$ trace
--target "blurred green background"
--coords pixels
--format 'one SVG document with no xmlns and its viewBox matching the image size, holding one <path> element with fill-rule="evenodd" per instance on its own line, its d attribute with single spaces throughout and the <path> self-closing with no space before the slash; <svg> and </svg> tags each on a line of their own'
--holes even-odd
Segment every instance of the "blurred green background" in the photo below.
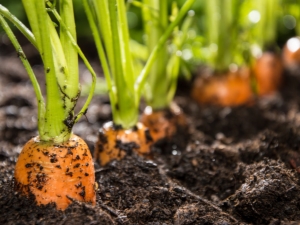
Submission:
<svg viewBox="0 0 300 225">
<path fill-rule="evenodd" d="M 211 40 L 207 39 L 208 34 L 216 27 L 209 26 L 208 19 L 214 12 L 208 12 L 204 6 L 211 0 L 196 0 L 196 1 L 192 9 L 195 13 L 194 21 L 190 29 L 189 38 L 185 47 L 192 52 L 193 60 L 196 62 L 201 62 L 204 57 L 208 58 L 211 56 L 205 56 L 207 49 L 211 51 Z M 296 35 L 300 35 L 300 0 L 273 0 L 273 4 L 277 3 L 279 7 L 274 12 L 274 19 L 276 23 L 276 33 L 275 42 L 277 46 L 282 47 L 289 38 Z M 235 3 L 240 5 L 238 9 L 240 14 L 238 18 L 237 18 L 239 25 L 233 28 L 238 30 L 241 34 L 234 40 L 240 41 L 241 45 L 246 46 L 245 41 L 249 41 L 251 32 L 247 29 L 254 24 L 258 22 L 255 17 L 257 12 L 256 5 L 268 0 L 216 0 L 225 4 L 235 1 Z M 131 34 L 131 38 L 143 44 L 143 22 L 141 16 L 141 9 L 131 4 L 128 8 L 128 21 Z M 81 0 L 74 0 L 75 13 L 78 36 L 80 44 L 83 40 L 86 42 L 93 42 L 89 27 L 82 5 Z M 22 4 L 20 0 L 1 0 L 1 4 L 8 8 L 13 14 L 26 24 L 28 24 L 25 15 Z M 175 0 L 179 7 L 183 4 L 185 0 Z M 165 0 L 169 2 L 170 8 L 170 12 L 173 0 Z M 226 34 L 226 38 L 231 38 L 230 34 Z M 254 39 L 265 34 L 258 34 Z M 3 31 L 0 26 L 0 35 Z M 211 59 L 205 59 L 209 61 Z"/>
</svg>

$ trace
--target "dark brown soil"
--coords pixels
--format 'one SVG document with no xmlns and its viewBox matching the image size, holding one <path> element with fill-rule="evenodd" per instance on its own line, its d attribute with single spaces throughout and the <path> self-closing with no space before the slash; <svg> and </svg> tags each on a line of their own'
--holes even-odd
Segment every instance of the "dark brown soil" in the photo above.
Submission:
<svg viewBox="0 0 300 225">
<path fill-rule="evenodd" d="M 99 187 L 97 191 L 97 203 L 95 207 L 86 204 L 75 202 L 65 211 L 55 211 L 55 205 L 35 206 L 33 197 L 27 199 L 17 194 L 13 189 L 13 176 L 15 163 L 24 143 L 37 134 L 36 104 L 34 94 L 27 76 L 15 52 L 4 42 L 0 42 L 0 116 L 0 224 L 176 224 L 286 224 L 300 224 L 300 129 L 300 76 L 286 74 L 283 88 L 276 96 L 258 101 L 252 105 L 233 108 L 222 108 L 214 106 L 199 106 L 189 98 L 189 85 L 179 82 L 179 91 L 175 101 L 183 108 L 191 128 L 178 135 L 184 137 L 190 132 L 186 147 L 179 144 L 168 144 L 156 150 L 152 159 L 146 159 L 133 155 L 128 155 L 121 161 L 114 161 L 102 169 L 96 165 L 96 178 Z M 74 128 L 74 132 L 84 138 L 93 152 L 98 130 L 103 123 L 111 119 L 111 113 L 107 97 L 96 96 L 88 110 L 87 119 L 83 118 Z M 39 64 L 40 60 L 33 52 L 30 57 L 39 80 L 43 83 L 42 68 Z M 80 66 L 81 73 L 85 74 L 85 68 Z M 96 70 L 100 71 L 96 59 L 95 61 Z"/>
</svg>

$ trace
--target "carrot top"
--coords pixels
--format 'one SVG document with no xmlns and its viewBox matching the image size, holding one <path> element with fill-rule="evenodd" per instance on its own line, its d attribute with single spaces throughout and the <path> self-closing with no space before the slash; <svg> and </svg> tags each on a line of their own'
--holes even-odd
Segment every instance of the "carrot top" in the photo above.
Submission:
<svg viewBox="0 0 300 225">
<path fill-rule="evenodd" d="M 257 56 L 269 46 L 275 44 L 276 38 L 279 14 L 280 0 L 266 0 L 262 1 L 258 0 L 249 1 L 233 0 L 229 1 L 225 0 L 212 0 L 210 1 L 205 1 L 204 30 L 205 41 L 204 42 L 205 48 L 202 49 L 202 52 L 204 60 L 209 66 L 219 72 L 227 71 L 231 68 L 235 70 L 236 66 L 249 65 L 251 62 L 252 55 Z"/>
<path fill-rule="evenodd" d="M 175 27 L 172 33 L 172 37 L 163 45 L 162 49 L 158 52 L 157 57 L 150 70 L 147 81 L 145 83 L 143 94 L 149 106 L 156 110 L 163 109 L 169 107 L 170 103 L 173 99 L 177 86 L 177 79 L 184 62 L 182 55 L 183 45 L 186 43 L 187 35 L 193 21 L 194 11 L 190 10 L 181 25 Z M 148 56 L 144 57 L 140 52 L 144 51 L 147 56 L 154 48 L 168 26 L 178 15 L 178 7 L 175 1 L 172 2 L 171 13 L 168 12 L 168 1 L 148 0 L 144 0 L 141 2 L 133 1 L 131 4 L 142 9 L 144 33 L 144 45 L 133 41 L 130 42 L 134 47 L 135 64 L 142 64 L 141 67 L 145 64 Z"/>
<path fill-rule="evenodd" d="M 115 124 L 121 125 L 125 129 L 135 126 L 138 120 L 138 111 L 139 103 L 142 91 L 150 71 L 155 61 L 159 55 L 160 50 L 164 47 L 166 42 L 173 30 L 184 16 L 195 0 L 187 0 L 172 23 L 165 27 L 165 30 L 157 41 L 157 44 L 154 46 L 145 66 L 143 68 L 139 74 L 133 67 L 132 57 L 129 44 L 129 34 L 126 15 L 126 8 L 123 0 L 102 0 L 104 1 L 91 0 L 93 1 L 83 0 L 85 10 L 92 30 L 106 80 L 110 97 L 113 115 L 113 120 Z M 159 96 L 164 99 L 167 96 Z"/>
<path fill-rule="evenodd" d="M 76 42 L 76 34 L 72 0 L 61 0 L 58 5 L 60 14 L 57 13 L 56 6 L 48 1 L 32 0 L 23 0 L 23 4 L 31 27 L 32 32 L 7 10 L 4 6 L 0 5 L 0 23 L 9 37 L 25 67 L 32 82 L 38 103 L 38 130 L 41 141 L 50 141 L 56 143 L 61 143 L 69 139 L 73 126 L 86 111 L 92 97 L 95 86 L 95 74 Z M 37 49 L 41 56 L 44 66 L 44 71 L 46 79 L 46 99 L 43 98 L 39 85 L 31 67 L 21 47 L 5 19 L 10 20 L 27 38 Z M 80 55 L 93 77 L 93 82 L 86 102 L 78 114 L 75 114 L 74 109 L 80 94 L 80 89 L 78 69 L 78 54 Z M 59 31 L 56 30 L 55 24 L 48 13 L 52 13 L 59 25 Z"/>
</svg>

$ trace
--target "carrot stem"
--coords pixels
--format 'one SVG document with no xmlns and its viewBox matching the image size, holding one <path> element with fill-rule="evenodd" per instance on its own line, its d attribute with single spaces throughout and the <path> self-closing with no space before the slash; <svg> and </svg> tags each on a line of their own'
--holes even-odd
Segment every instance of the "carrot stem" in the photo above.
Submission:
<svg viewBox="0 0 300 225">
<path fill-rule="evenodd" d="M 76 42 L 75 22 L 73 12 L 73 5 L 72 0 L 63 0 L 59 2 L 60 10 L 60 16 L 56 11 L 55 6 L 48 1 L 32 0 L 24 0 L 23 3 L 32 31 L 29 31 L 17 18 L 13 17 L 6 8 L 0 5 L 0 13 L 2 20 L 2 26 L 4 26 L 10 37 L 21 58 L 33 84 L 37 97 L 39 110 L 38 119 L 38 127 L 40 140 L 55 143 L 62 143 L 70 138 L 73 126 L 86 111 L 94 92 L 96 80 L 96 75 L 82 52 Z M 42 58 L 44 65 L 44 70 L 46 77 L 46 91 L 47 97 L 45 103 L 39 89 L 39 85 L 28 62 L 21 48 L 16 39 L 4 20 L 3 16 L 9 20 L 20 29 L 20 30 L 38 50 Z M 87 100 L 77 115 L 74 115 L 74 109 L 80 94 L 78 70 L 78 53 L 82 59 L 90 72 L 93 80 Z M 60 24 L 60 36 L 58 33 L 47 11 L 52 12 Z"/>
<path fill-rule="evenodd" d="M 73 12 L 73 0 L 60 0 L 59 3 L 61 18 L 61 22 L 59 23 L 63 23 L 68 29 L 66 30 L 64 26 L 60 26 L 60 40 L 62 48 L 66 61 L 68 68 L 68 74 L 66 74 L 66 82 L 68 86 L 68 93 L 70 101 L 77 98 L 80 91 L 79 88 L 79 76 L 75 76 L 79 73 L 78 68 L 78 56 L 77 51 L 75 47 L 69 37 L 68 32 L 71 34 L 72 38 L 76 41 L 76 30 L 75 25 L 74 14 L 69 12 Z M 71 102 L 69 102 L 70 110 L 75 105 Z"/>
<path fill-rule="evenodd" d="M 138 116 L 138 109 L 143 85 L 160 50 L 165 44 L 172 31 L 178 24 L 195 0 L 189 0 L 185 3 L 176 19 L 171 24 L 158 42 L 158 47 L 153 48 L 153 53 L 150 57 L 149 62 L 139 76 L 135 78 L 135 72 L 132 66 L 132 56 L 129 47 L 129 35 L 127 21 L 125 11 L 125 4 L 123 0 L 106 0 L 101 2 L 94 0 L 90 1 L 84 0 L 83 3 L 95 40 L 98 52 L 107 81 L 111 102 L 114 123 L 120 125 L 125 129 L 130 128 L 137 124 Z M 104 49 L 106 53 L 105 56 Z"/>
<path fill-rule="evenodd" d="M 163 98 L 160 96 L 166 96 L 168 88 L 168 84 L 166 74 L 166 66 L 168 62 L 168 51 L 167 46 L 165 43 L 161 50 L 158 52 L 157 57 L 150 70 L 147 81 L 145 85 L 146 87 L 144 93 L 148 105 L 149 105 L 156 109 L 159 108 L 164 108 L 167 104 L 167 98 Z M 153 51 L 159 39 L 168 25 L 168 1 L 148 0 L 143 0 L 144 7 L 142 7 L 143 15 L 144 31 L 146 35 L 146 44 L 149 52 Z"/>
<path fill-rule="evenodd" d="M 138 106 L 134 92 L 134 76 L 132 64 L 131 53 L 128 46 L 129 40 L 129 34 L 127 28 L 127 22 L 125 14 L 125 5 L 123 1 L 116 0 L 110 1 L 103 1 L 101 5 L 98 1 L 88 1 L 83 1 L 85 10 L 94 36 L 100 60 L 101 60 L 108 86 L 110 96 L 113 115 L 113 119 L 115 123 L 121 125 L 126 129 L 136 125 L 138 118 Z M 107 55 L 104 54 L 104 46 L 106 51 Z M 104 28 L 108 31 L 107 33 Z"/>
<path fill-rule="evenodd" d="M 235 55 L 239 54 L 236 47 L 238 42 L 236 30 L 238 30 L 239 24 L 235 21 L 239 21 L 239 16 L 240 8 L 242 4 L 239 0 L 212 0 L 205 2 L 205 9 L 206 27 L 207 43 L 210 50 L 210 53 L 207 60 L 209 65 L 213 68 L 218 71 L 225 71 L 229 69 L 229 65 L 234 62 Z"/>
<path fill-rule="evenodd" d="M 276 37 L 277 29 L 277 22 L 279 7 L 279 0 L 268 0 L 262 1 L 256 0 L 256 4 L 255 5 L 257 8 L 260 14 L 260 19 L 256 26 L 255 28 L 254 26 L 255 37 L 254 37 L 257 41 L 257 43 L 263 51 L 268 45 L 274 44 L 274 42 Z"/>
<path fill-rule="evenodd" d="M 165 43 L 171 34 L 173 30 L 179 23 L 186 14 L 187 12 L 195 1 L 196 0 L 187 0 L 181 8 L 177 16 L 172 23 L 168 26 L 166 30 L 160 38 L 157 45 L 156 46 L 151 53 L 145 66 L 138 77 L 135 83 L 135 90 L 138 96 L 137 100 L 138 99 L 140 99 L 142 88 L 144 85 L 148 76 L 152 66 L 155 61 L 157 56 L 158 56 L 159 52 L 163 47 Z"/>
<path fill-rule="evenodd" d="M 44 131 L 40 133 L 40 137 L 42 141 L 51 141 L 59 143 L 69 139 L 70 133 L 67 126 L 62 122 L 66 119 L 63 106 L 63 102 L 61 98 L 60 88 L 57 81 L 56 76 L 57 76 L 56 71 L 55 64 L 54 60 L 58 59 L 54 57 L 53 46 L 51 42 L 51 36 L 54 35 L 55 30 L 54 26 L 47 13 L 46 10 L 44 1 L 34 0 L 24 0 L 23 3 L 30 24 L 34 35 L 36 39 L 38 49 L 41 54 L 44 65 L 44 70 L 46 77 L 46 92 L 47 96 L 46 107 L 45 122 Z"/>
<path fill-rule="evenodd" d="M 65 31 L 71 43 L 76 51 L 77 55 L 78 53 L 85 65 L 91 74 L 92 78 L 92 83 L 89 92 L 88 96 L 83 106 L 80 110 L 78 114 L 75 116 L 74 117 L 74 123 L 75 123 L 80 119 L 83 114 L 85 114 L 91 101 L 95 90 L 96 82 L 96 74 L 80 48 L 71 33 L 68 29 L 55 9 L 51 9 L 51 11 L 55 17 L 59 22 L 62 27 Z M 72 106 L 72 110 L 74 110 L 74 106 Z"/>
<path fill-rule="evenodd" d="M 38 127 L 40 134 L 43 130 L 44 126 L 45 106 L 45 103 L 38 82 L 34 73 L 20 45 L 12 31 L 7 23 L 0 13 L 0 23 L 9 38 L 17 52 L 27 72 L 32 83 L 37 100 L 38 108 Z"/>
<path fill-rule="evenodd" d="M 94 22 L 99 20 L 93 18 L 93 13 L 90 6 L 89 5 L 88 0 L 83 0 L 83 5 L 90 25 L 95 42 L 99 57 L 102 63 L 102 66 L 104 73 L 111 102 L 114 106 L 116 103 L 116 98 L 115 87 L 113 84 L 111 72 L 109 68 L 109 64 L 107 59 L 106 58 L 104 50 L 104 47 L 102 43 L 102 34 L 101 36 L 99 31 L 98 33 L 98 28 L 96 22 Z M 109 55 L 108 51 L 107 49 L 107 54 Z M 107 32 L 110 33 L 111 35 L 111 32 Z M 108 36 L 110 36 L 109 33 Z"/>
</svg>

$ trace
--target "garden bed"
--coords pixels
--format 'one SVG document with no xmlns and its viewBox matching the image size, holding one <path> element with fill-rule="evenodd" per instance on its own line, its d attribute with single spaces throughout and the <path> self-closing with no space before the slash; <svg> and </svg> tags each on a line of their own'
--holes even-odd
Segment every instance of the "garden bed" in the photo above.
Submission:
<svg viewBox="0 0 300 225">
<path fill-rule="evenodd" d="M 224 224 L 297 224 L 300 219 L 300 129 L 300 76 L 286 74 L 284 86 L 278 95 L 258 101 L 248 106 L 222 108 L 214 106 L 199 106 L 189 98 L 189 84 L 181 83 L 175 101 L 180 105 L 187 116 L 190 126 L 187 147 L 183 148 L 178 144 L 172 144 L 156 149 L 152 157 L 147 159 L 128 154 L 122 161 L 115 161 L 103 168 L 96 165 L 96 180 L 98 184 L 96 207 L 82 203 L 74 202 L 65 212 L 57 211 L 53 205 L 38 207 L 34 205 L 34 199 L 24 199 L 13 190 L 14 165 L 24 143 L 37 134 L 36 101 L 27 75 L 15 52 L 8 50 L 6 56 L 0 54 L 0 224 Z M 108 97 L 95 96 L 85 118 L 75 125 L 74 132 L 82 136 L 93 152 L 98 130 L 105 121 L 111 120 Z M 42 67 L 36 66 L 34 68 L 39 80 L 43 79 Z M 40 61 L 33 52 L 31 59 L 33 63 Z M 181 136 L 186 138 L 187 130 Z M 82 65 L 81 73 L 86 72 Z M 2 49 L 7 50 L 3 44 Z"/>
</svg>

